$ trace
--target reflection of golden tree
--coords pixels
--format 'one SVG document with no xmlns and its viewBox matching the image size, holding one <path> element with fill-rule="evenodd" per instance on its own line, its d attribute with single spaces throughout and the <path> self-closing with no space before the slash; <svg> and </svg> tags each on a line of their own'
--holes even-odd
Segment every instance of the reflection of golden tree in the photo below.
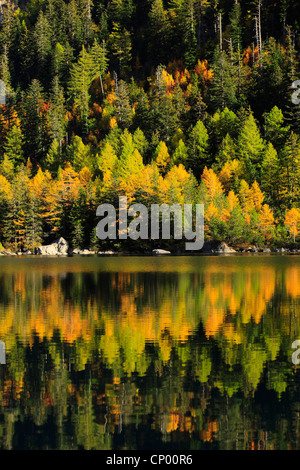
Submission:
<svg viewBox="0 0 300 470">
<path fill-rule="evenodd" d="M 242 324 L 248 323 L 251 318 L 258 324 L 275 289 L 275 270 L 265 266 L 252 268 L 236 274 L 233 268 L 220 273 L 218 267 L 208 266 L 204 274 L 204 285 L 201 297 L 200 318 L 196 304 L 188 303 L 184 289 L 191 295 L 191 288 L 197 292 L 197 284 L 182 286 L 175 296 L 167 295 L 154 306 L 144 296 L 144 285 L 137 282 L 132 273 L 119 273 L 111 278 L 112 288 L 116 290 L 120 303 L 118 314 L 113 316 L 110 311 L 101 307 L 101 299 L 94 303 L 90 297 L 81 305 L 65 299 L 58 276 L 52 276 L 45 287 L 39 287 L 38 302 L 27 307 L 27 322 L 14 322 L 16 313 L 11 303 L 5 308 L 5 315 L 0 317 L 0 333 L 3 337 L 13 330 L 22 338 L 31 338 L 34 331 L 41 340 L 45 337 L 51 339 L 55 330 L 60 331 L 63 339 L 71 343 L 81 337 L 87 342 L 93 337 L 96 319 L 103 318 L 107 340 L 103 339 L 102 346 L 106 345 L 103 352 L 111 358 L 117 354 L 124 335 L 131 337 L 130 342 L 137 355 L 143 353 L 146 342 L 158 344 L 162 349 L 163 357 L 168 360 L 173 345 L 179 342 L 185 342 L 198 325 L 200 319 L 203 320 L 207 336 L 216 335 L 221 329 L 226 337 L 237 342 L 241 340 L 240 332 L 236 330 L 234 323 L 228 321 L 228 315 L 233 316 L 239 311 Z M 14 278 L 14 292 L 21 296 L 22 303 L 26 300 L 27 290 L 26 286 L 29 281 L 25 272 L 19 272 Z M 300 289 L 299 275 L 297 268 L 289 268 L 286 279 L 288 292 L 295 295 Z M 239 277 L 244 285 L 237 289 L 235 283 Z M 138 305 L 137 298 L 144 300 Z"/>
<path fill-rule="evenodd" d="M 159 348 L 162 360 L 166 363 L 170 359 L 173 348 L 179 343 L 185 343 L 202 320 L 207 337 L 221 335 L 228 341 L 237 344 L 245 340 L 244 326 L 251 321 L 259 324 L 274 293 L 276 284 L 276 272 L 273 266 L 264 263 L 240 269 L 235 265 L 228 265 L 225 271 L 216 263 L 207 265 L 200 278 L 184 274 L 179 283 L 172 290 L 158 284 L 154 286 L 158 294 L 156 301 L 152 301 L 145 291 L 145 285 L 134 272 L 122 272 L 111 274 L 110 279 L 112 292 L 111 299 L 119 299 L 113 308 L 118 310 L 112 315 L 111 306 L 105 303 L 103 296 L 94 297 L 93 292 L 79 303 L 65 297 L 57 267 L 51 264 L 47 266 L 48 272 L 47 283 L 40 283 L 41 273 L 37 274 L 38 278 L 31 278 L 29 273 L 23 270 L 13 275 L 13 294 L 5 308 L 0 307 L 0 336 L 6 339 L 8 348 L 14 344 L 16 337 L 32 346 L 34 337 L 51 339 L 56 331 L 60 332 L 61 338 L 69 344 L 81 340 L 82 357 L 81 362 L 87 358 L 88 350 L 82 347 L 91 343 L 99 326 L 104 330 L 98 348 L 111 366 L 124 350 L 128 372 L 145 370 L 146 364 L 144 359 L 146 343 L 154 344 Z M 295 264 L 286 268 L 286 292 L 295 299 L 300 293 L 300 271 Z M 29 292 L 34 301 L 29 299 Z"/>
<path fill-rule="evenodd" d="M 300 294 L 300 271 L 299 266 L 295 265 L 296 266 L 291 266 L 286 269 L 285 279 L 286 285 L 286 290 L 288 294 L 289 295 L 293 298 L 297 298 Z"/>
<path fill-rule="evenodd" d="M 241 289 L 236 289 L 234 272 L 230 272 L 230 268 L 224 273 L 216 279 L 216 272 L 212 271 L 208 269 L 205 274 L 205 286 L 202 307 L 202 311 L 206 311 L 205 326 L 206 336 L 214 336 L 222 330 L 226 337 L 237 342 L 241 342 L 241 334 L 235 330 L 232 323 L 228 326 L 226 319 L 230 315 L 234 315 L 239 312 L 242 323 L 246 324 L 252 319 L 257 323 L 259 323 L 269 301 L 274 293 L 275 287 L 275 269 L 264 266 L 260 268 L 255 267 L 244 272 L 238 272 L 238 276 L 242 279 L 243 285 Z"/>
<path fill-rule="evenodd" d="M 18 304 L 11 302 L 0 315 L 0 333 L 1 337 L 8 337 L 8 347 L 10 344 L 9 339 L 11 335 L 17 336 L 32 345 L 34 333 L 42 340 L 44 338 L 51 339 L 55 331 L 60 331 L 63 339 L 67 342 L 71 343 L 82 336 L 86 341 L 90 341 L 93 323 L 97 318 L 97 314 L 96 309 L 92 307 L 90 299 L 84 306 L 84 312 L 81 306 L 68 300 L 64 299 L 60 281 L 57 277 L 52 277 L 45 288 L 40 288 L 38 295 L 38 302 L 34 303 L 28 302 L 25 311 L 22 303 L 26 305 L 26 297 L 28 293 L 26 286 L 28 279 L 25 272 L 18 272 L 14 278 L 13 291 L 15 296 L 19 298 Z"/>
</svg>

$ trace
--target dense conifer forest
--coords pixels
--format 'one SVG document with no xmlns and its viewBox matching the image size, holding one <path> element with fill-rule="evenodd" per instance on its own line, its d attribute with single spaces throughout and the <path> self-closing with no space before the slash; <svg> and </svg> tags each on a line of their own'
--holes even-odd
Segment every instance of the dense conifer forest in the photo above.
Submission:
<svg viewBox="0 0 300 470">
<path fill-rule="evenodd" d="M 63 236 L 75 247 L 120 247 L 120 241 L 101 241 L 96 236 L 96 208 L 101 202 L 117 204 L 119 195 L 127 195 L 129 202 L 169 204 L 205 203 L 205 236 L 207 240 L 225 241 L 235 246 L 254 244 L 261 246 L 296 246 L 300 241 L 300 107 L 297 81 L 300 77 L 300 8 L 297 0 L 255 0 L 251 1 L 217 0 L 59 0 L 35 0 L 15 2 L 0 1 L 0 78 L 5 84 L 6 102 L 0 106 L 0 240 L 3 247 L 19 251 L 29 250 Z M 139 246 L 143 249 L 150 245 L 142 241 Z"/>
</svg>

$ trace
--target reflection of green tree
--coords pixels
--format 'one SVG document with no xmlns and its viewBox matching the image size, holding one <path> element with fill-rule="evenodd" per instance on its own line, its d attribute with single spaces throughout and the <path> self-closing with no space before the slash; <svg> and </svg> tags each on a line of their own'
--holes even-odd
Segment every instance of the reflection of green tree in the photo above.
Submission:
<svg viewBox="0 0 300 470">
<path fill-rule="evenodd" d="M 201 383 L 205 383 L 207 382 L 211 372 L 212 368 L 212 361 L 208 354 L 208 352 L 204 350 L 197 358 L 196 356 L 196 363 L 194 363 L 195 371 L 195 376 Z"/>
<path fill-rule="evenodd" d="M 249 385 L 250 390 L 255 391 L 259 383 L 262 373 L 264 369 L 264 365 L 267 359 L 267 355 L 265 350 L 259 345 L 253 344 L 249 344 L 245 352 L 244 366 L 244 370 L 246 378 L 246 380 Z"/>
<path fill-rule="evenodd" d="M 77 445 L 80 448 L 88 450 L 100 448 L 104 450 L 110 448 L 110 437 L 108 433 L 103 432 L 104 430 L 103 425 L 97 424 L 93 403 L 93 393 L 91 376 L 89 375 L 83 388 L 81 403 L 75 407 L 74 413 L 72 417 L 72 421 L 74 428 L 74 433 L 76 437 Z"/>
<path fill-rule="evenodd" d="M 22 379 L 24 373 L 25 365 L 25 351 L 21 344 L 17 341 L 16 342 L 13 346 L 10 351 L 10 361 L 8 365 L 9 370 L 12 378 L 12 380 L 19 381 Z"/>
</svg>

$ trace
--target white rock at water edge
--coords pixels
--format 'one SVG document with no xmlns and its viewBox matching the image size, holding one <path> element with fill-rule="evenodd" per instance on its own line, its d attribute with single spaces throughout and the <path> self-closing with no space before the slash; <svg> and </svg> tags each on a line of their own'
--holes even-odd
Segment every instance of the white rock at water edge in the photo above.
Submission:
<svg viewBox="0 0 300 470">
<path fill-rule="evenodd" d="M 230 247 L 224 242 L 223 242 L 212 252 L 219 253 L 236 253 L 236 249 L 235 251 L 232 247 Z"/>
<path fill-rule="evenodd" d="M 37 255 L 50 256 L 65 256 L 68 254 L 68 250 L 69 246 L 67 241 L 63 238 L 62 237 L 57 240 L 52 243 L 53 244 L 42 246 L 36 247 L 35 252 Z"/>
<path fill-rule="evenodd" d="M 171 254 L 171 252 L 166 250 L 160 249 L 155 249 L 151 251 L 153 252 L 152 253 L 157 255 L 170 254 Z"/>
</svg>

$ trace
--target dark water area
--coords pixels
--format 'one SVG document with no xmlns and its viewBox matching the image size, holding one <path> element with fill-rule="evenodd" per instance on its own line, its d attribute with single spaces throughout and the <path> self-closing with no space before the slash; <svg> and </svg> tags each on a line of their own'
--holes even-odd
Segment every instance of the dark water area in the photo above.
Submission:
<svg viewBox="0 0 300 470">
<path fill-rule="evenodd" d="M 4 342 L 6 364 L 0 364 L 0 449 L 90 449 L 121 450 L 162 449 L 167 450 L 226 449 L 300 449 L 300 367 L 292 362 L 292 343 L 300 337 L 300 257 L 275 255 L 234 256 L 142 257 L 0 258 L 0 340 Z"/>
</svg>

